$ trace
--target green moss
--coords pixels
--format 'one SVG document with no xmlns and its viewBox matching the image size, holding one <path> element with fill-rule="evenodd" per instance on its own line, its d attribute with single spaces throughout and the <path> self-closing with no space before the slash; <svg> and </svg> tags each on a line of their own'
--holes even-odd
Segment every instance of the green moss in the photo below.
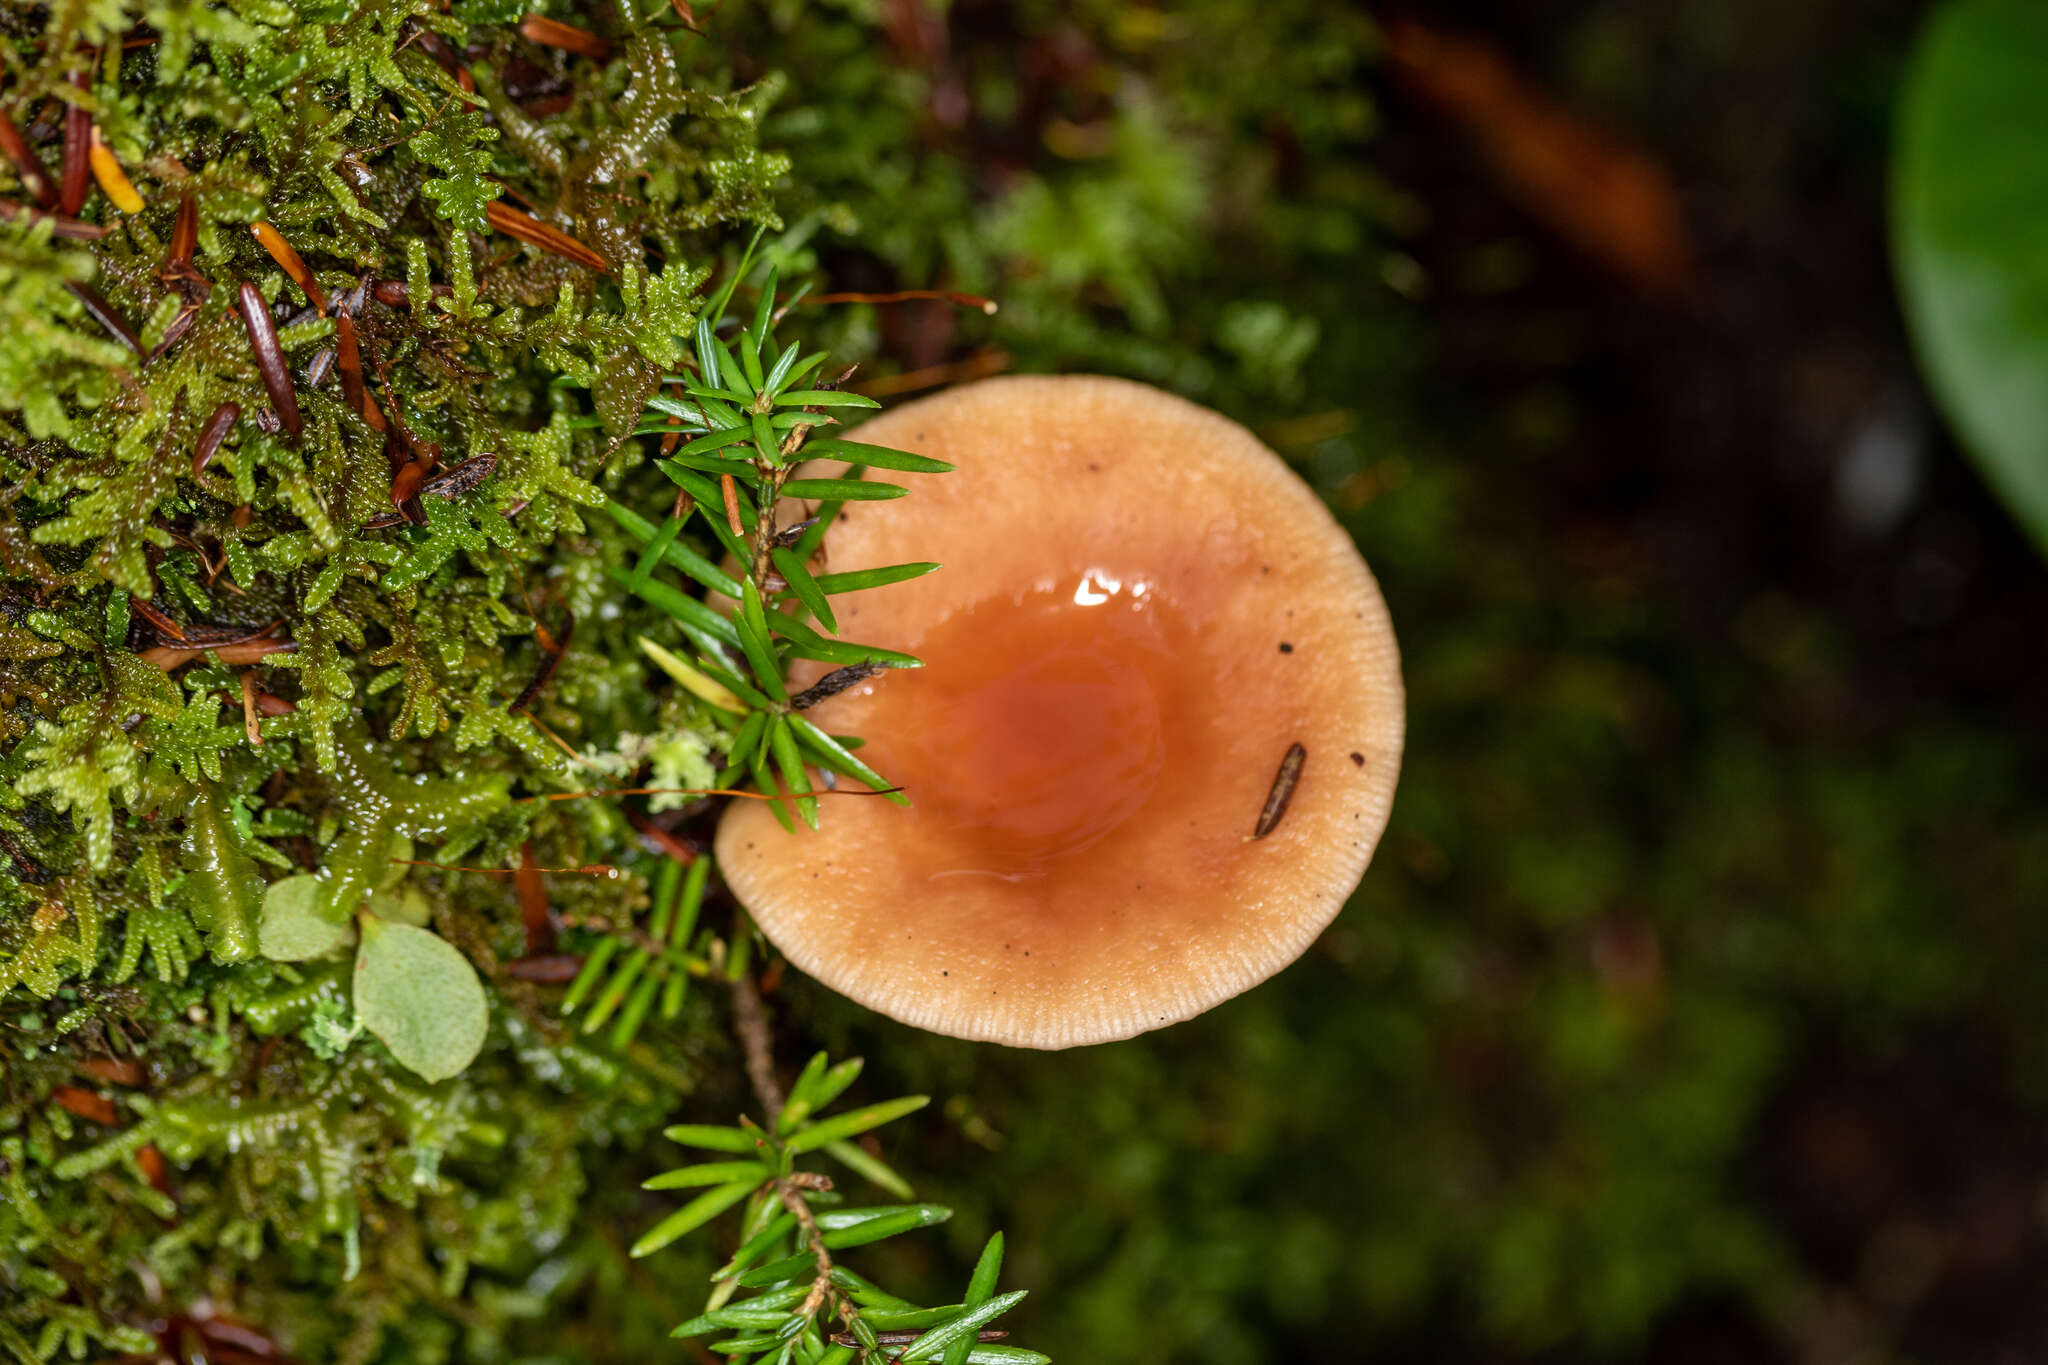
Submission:
<svg viewBox="0 0 2048 1365">
<path fill-rule="evenodd" d="M 79 215 L 104 234 L 79 243 L 36 214 L 0 224 L 0 438 L 5 865 L 0 867 L 0 1163 L 11 1192 L 0 1218 L 0 1352 L 138 1350 L 135 1324 L 211 1292 L 308 1360 L 503 1354 L 512 1326 L 579 1293 L 619 1291 L 596 1210 L 631 1204 L 630 1184 L 588 1200 L 583 1165 L 596 1148 L 638 1142 L 693 1084 L 703 1017 L 689 1008 L 653 1041 L 590 1051 L 562 1031 L 547 997 L 502 967 L 526 951 L 517 894 L 485 875 L 391 863 L 391 857 L 488 866 L 616 864 L 610 881 L 557 877 L 551 900 L 569 922 L 618 923 L 642 906 L 657 863 L 608 803 L 512 803 L 511 797 L 579 786 L 579 762 L 563 750 L 708 746 L 709 723 L 646 684 L 633 639 L 678 639 L 664 618 L 602 586 L 602 565 L 629 561 L 617 526 L 587 513 L 634 476 L 642 454 L 620 439 L 694 324 L 706 281 L 747 229 L 773 225 L 790 164 L 756 142 L 767 89 L 738 86 L 726 55 L 680 27 L 666 5 L 618 10 L 602 63 L 521 38 L 522 7 L 392 0 L 312 4 L 148 2 L 12 8 L 1 25 L 11 110 L 46 165 L 59 164 L 65 106 L 83 107 L 147 204 L 130 218 L 95 190 Z M 346 979 L 331 963 L 292 967 L 252 959 L 264 885 L 317 868 L 336 913 L 399 877 L 492 985 L 495 1020 L 484 1056 L 458 1081 L 422 1088 L 375 1043 L 336 1027 Z M 337 333 L 248 230 L 270 222 L 352 313 L 381 432 L 337 382 Z M 493 459 L 490 476 L 453 497 L 424 496 L 392 527 L 393 455 Z M 281 431 L 236 290 L 247 279 L 262 294 L 304 427 Z M 485 211 L 501 199 L 600 254 L 602 271 L 492 229 Z M 534 610 L 571 643 L 529 715 L 508 710 L 551 652 Z M 111 1128 L 52 1099 L 58 1085 L 90 1090 L 115 1106 Z M 192 460 L 202 430 L 224 403 L 241 413 L 202 470 Z M 243 678 L 290 708 L 244 733 Z M 169 255 L 183 202 L 194 206 L 197 252 L 182 266 Z M 87 1064 L 110 1056 L 140 1067 L 141 1084 L 107 1084 Z M 290 644 L 191 657 L 167 650 L 248 639 Z M 153 355 L 145 363 L 92 315 L 117 314 Z M 622 1322 L 650 1329 L 686 1307 L 652 1302 Z M 151 1187 L 146 1150 L 168 1160 L 169 1196 Z M 30 197 L 5 168 L 0 198 Z"/>
</svg>

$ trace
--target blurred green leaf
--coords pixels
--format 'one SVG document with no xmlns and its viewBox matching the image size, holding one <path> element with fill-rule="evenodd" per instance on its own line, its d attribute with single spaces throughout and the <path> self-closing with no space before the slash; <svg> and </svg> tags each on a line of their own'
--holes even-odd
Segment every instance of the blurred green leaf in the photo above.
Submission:
<svg viewBox="0 0 2048 1365">
<path fill-rule="evenodd" d="M 2048 7 L 2031 0 L 1952 0 L 1931 21 L 1914 59 L 1901 110 L 1893 191 L 1895 253 L 1906 313 L 1932 387 L 1991 484 L 2044 550 L 2048 552 L 2048 246 L 2048 155 Z"/>
</svg>

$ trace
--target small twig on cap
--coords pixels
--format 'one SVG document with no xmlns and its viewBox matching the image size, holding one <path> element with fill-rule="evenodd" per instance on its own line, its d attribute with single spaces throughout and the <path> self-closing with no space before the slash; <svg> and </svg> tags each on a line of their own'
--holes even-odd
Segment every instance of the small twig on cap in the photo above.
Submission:
<svg viewBox="0 0 2048 1365">
<path fill-rule="evenodd" d="M 1271 833 L 1283 818 L 1299 780 L 1306 754 L 1304 746 L 1297 742 L 1290 745 L 1282 759 L 1267 798 L 1261 810 L 1251 839 L 1262 839 Z"/>
<path fill-rule="evenodd" d="M 884 671 L 884 665 L 870 660 L 837 669 L 823 676 L 817 683 L 790 698 L 789 706 L 795 710 L 805 710 Z"/>
</svg>

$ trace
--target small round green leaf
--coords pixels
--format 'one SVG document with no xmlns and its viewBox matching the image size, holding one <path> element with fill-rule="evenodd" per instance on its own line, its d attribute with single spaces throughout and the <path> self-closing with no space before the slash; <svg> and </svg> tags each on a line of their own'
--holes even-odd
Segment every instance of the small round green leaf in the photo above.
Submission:
<svg viewBox="0 0 2048 1365">
<path fill-rule="evenodd" d="M 279 961 L 300 961 L 328 954 L 353 942 L 356 933 L 349 921 L 333 919 L 324 909 L 324 886 L 319 878 L 312 875 L 296 875 L 271 883 L 264 894 L 258 948 L 264 957 Z"/>
<path fill-rule="evenodd" d="M 450 944 L 427 930 L 366 915 L 359 917 L 363 940 L 356 960 L 354 1002 L 358 1020 L 389 1049 L 399 1062 L 431 1082 L 445 1079 L 462 1071 L 481 1049 L 488 1023 L 488 1005 L 481 983 L 469 962 Z"/>
</svg>

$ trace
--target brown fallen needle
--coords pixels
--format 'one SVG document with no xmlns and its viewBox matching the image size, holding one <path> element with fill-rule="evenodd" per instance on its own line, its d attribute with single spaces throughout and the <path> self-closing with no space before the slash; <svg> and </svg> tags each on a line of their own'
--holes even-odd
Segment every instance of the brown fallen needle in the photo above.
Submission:
<svg viewBox="0 0 2048 1365">
<path fill-rule="evenodd" d="M 493 199 L 486 207 L 486 217 L 491 227 L 506 235 L 599 272 L 608 272 L 608 266 L 603 257 L 585 244 L 532 216 Z"/>
<path fill-rule="evenodd" d="M 650 817 L 629 811 L 626 816 L 645 846 L 671 860 L 686 866 L 696 861 L 701 852 L 697 847 L 658 825 Z"/>
<path fill-rule="evenodd" d="M 68 1113 L 104 1126 L 114 1126 L 118 1121 L 118 1115 L 112 1103 L 105 1098 L 74 1086 L 59 1085 L 52 1088 L 49 1097 Z"/>
<path fill-rule="evenodd" d="M 168 248 L 166 269 L 190 268 L 196 251 L 197 241 L 197 206 L 193 197 L 188 194 L 181 198 Z"/>
<path fill-rule="evenodd" d="M 601 61 L 608 60 L 612 52 L 612 44 L 599 35 L 558 21 L 536 13 L 529 13 L 520 23 L 520 33 L 530 41 Z"/>
<path fill-rule="evenodd" d="M 142 1063 L 131 1057 L 106 1057 L 85 1057 L 76 1063 L 78 1069 L 98 1080 L 131 1088 L 140 1087 L 147 1080 L 147 1073 Z"/>
<path fill-rule="evenodd" d="M 90 114 L 81 104 L 73 102 L 65 107 L 61 178 L 58 208 L 63 217 L 76 217 L 89 193 L 91 176 L 89 150 L 92 123 Z M 81 92 L 88 87 L 88 72 L 81 70 L 73 74 L 72 85 Z"/>
<path fill-rule="evenodd" d="M 575 621 L 571 616 L 557 639 L 536 623 L 536 641 L 540 644 L 543 656 L 540 667 L 507 709 L 514 714 L 527 711 L 555 674 L 565 654 L 574 631 Z"/>
<path fill-rule="evenodd" d="M 53 224 L 53 235 L 61 239 L 79 241 L 97 241 L 106 235 L 107 229 L 99 225 L 85 222 L 71 216 L 44 212 L 34 207 L 9 201 L 0 201 L 0 217 L 34 222 L 48 221 Z"/>
<path fill-rule="evenodd" d="M 261 747 L 264 742 L 260 727 L 256 695 L 255 675 L 253 671 L 245 671 L 240 678 L 240 690 L 246 737 L 253 746 Z"/>
<path fill-rule="evenodd" d="M 267 302 L 254 284 L 244 280 L 239 287 L 239 304 L 260 378 L 285 431 L 295 438 L 303 430 L 303 422 L 295 393 Z"/>
<path fill-rule="evenodd" d="M 356 326 L 351 312 L 344 308 L 337 317 L 335 364 L 345 400 L 361 414 L 365 421 L 374 431 L 383 432 L 388 430 L 387 422 L 366 385 L 363 360 Z"/>
<path fill-rule="evenodd" d="M 743 538 L 745 534 L 738 501 L 736 483 L 731 474 L 720 474 L 721 493 L 729 529 L 736 538 Z"/>
<path fill-rule="evenodd" d="M 206 468 L 241 415 L 240 405 L 232 401 L 224 401 L 217 406 L 205 425 L 195 446 L 192 462 L 192 473 L 196 476 Z"/>
<path fill-rule="evenodd" d="M 299 254 L 274 226 L 265 220 L 249 224 L 251 235 L 298 286 L 316 310 L 322 313 L 327 312 L 327 297 L 311 271 Z"/>
<path fill-rule="evenodd" d="M 142 355 L 141 343 L 132 326 L 125 317 L 104 298 L 88 286 L 75 282 L 67 282 L 66 289 L 84 305 L 89 315 L 112 336 L 137 355 Z"/>
<path fill-rule="evenodd" d="M 519 896 L 527 955 L 531 957 L 548 953 L 553 949 L 555 936 L 545 882 L 531 840 L 521 845 L 519 868 L 514 871 L 513 880 Z"/>
<path fill-rule="evenodd" d="M 490 452 L 482 452 L 425 478 L 417 491 L 422 495 L 451 499 L 465 495 L 481 485 L 497 468 L 499 456 Z"/>
<path fill-rule="evenodd" d="M 154 1144 L 145 1144 L 136 1151 L 136 1164 L 153 1189 L 159 1193 L 169 1195 L 172 1191 L 168 1163 L 161 1150 Z"/>
<path fill-rule="evenodd" d="M 566 954 L 540 954 L 517 959 L 506 964 L 506 974 L 518 980 L 547 984 L 562 984 L 573 980 L 580 974 L 584 961 L 583 957 Z"/>
<path fill-rule="evenodd" d="M 4 153 L 14 167 L 25 188 L 42 210 L 49 211 L 57 208 L 59 201 L 57 188 L 40 159 L 29 145 L 9 113 L 0 109 L 0 153 Z"/>
<path fill-rule="evenodd" d="M 254 639 L 231 644 L 209 646 L 155 646 L 141 652 L 140 657 L 146 662 L 167 672 L 211 653 L 224 665 L 245 665 L 255 663 L 273 654 L 297 651 L 297 642 L 283 639 Z"/>
<path fill-rule="evenodd" d="M 130 604 L 132 612 L 147 622 L 162 636 L 173 641 L 184 642 L 188 637 L 185 628 L 148 600 L 137 597 L 130 593 Z"/>
</svg>

